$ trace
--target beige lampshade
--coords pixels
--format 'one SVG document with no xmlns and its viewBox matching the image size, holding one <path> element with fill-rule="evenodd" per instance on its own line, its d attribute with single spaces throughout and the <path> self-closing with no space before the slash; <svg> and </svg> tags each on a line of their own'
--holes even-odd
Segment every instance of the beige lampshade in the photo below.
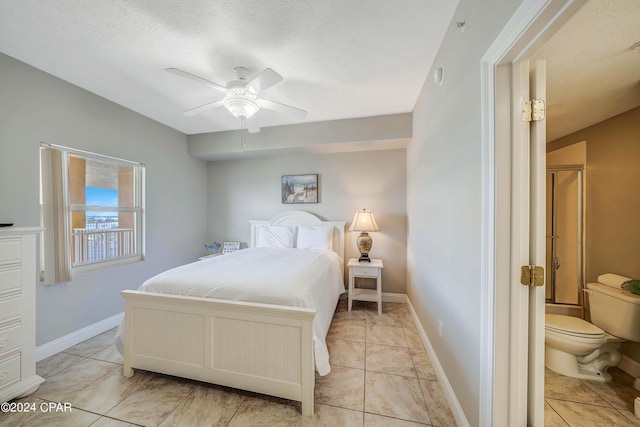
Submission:
<svg viewBox="0 0 640 427">
<path fill-rule="evenodd" d="M 349 229 L 351 231 L 362 231 L 366 232 L 373 231 L 379 231 L 380 229 L 376 222 L 372 211 L 368 211 L 364 209 L 356 212 L 351 225 Z"/>
</svg>

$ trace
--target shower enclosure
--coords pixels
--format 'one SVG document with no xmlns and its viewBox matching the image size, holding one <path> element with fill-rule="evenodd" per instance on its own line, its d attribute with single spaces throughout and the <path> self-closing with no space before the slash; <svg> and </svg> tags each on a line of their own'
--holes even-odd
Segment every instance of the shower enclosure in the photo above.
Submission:
<svg viewBox="0 0 640 427">
<path fill-rule="evenodd" d="M 581 311 L 582 301 L 583 261 L 583 171 L 581 166 L 567 166 L 547 170 L 547 219 L 546 230 L 547 234 L 546 263 L 546 300 L 549 313 L 549 307 L 559 309 L 561 304 L 569 310 L 574 309 L 578 316 Z"/>
</svg>

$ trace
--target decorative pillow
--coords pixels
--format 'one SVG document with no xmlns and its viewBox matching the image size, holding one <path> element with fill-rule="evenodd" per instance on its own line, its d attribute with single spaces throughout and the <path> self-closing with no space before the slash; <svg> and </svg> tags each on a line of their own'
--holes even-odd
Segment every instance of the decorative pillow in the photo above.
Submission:
<svg viewBox="0 0 640 427">
<path fill-rule="evenodd" d="M 258 228 L 257 233 L 256 247 L 294 248 L 294 243 L 295 230 L 293 227 L 281 226 L 263 226 Z"/>
<path fill-rule="evenodd" d="M 332 244 L 333 232 L 332 227 L 322 226 L 316 226 L 312 227 L 298 227 L 296 248 L 301 249 L 313 249 L 332 250 Z"/>
</svg>

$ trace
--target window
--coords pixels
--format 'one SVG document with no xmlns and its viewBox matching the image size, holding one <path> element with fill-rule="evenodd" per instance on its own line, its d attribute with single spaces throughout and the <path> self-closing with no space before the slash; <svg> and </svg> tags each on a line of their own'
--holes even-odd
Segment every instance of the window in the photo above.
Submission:
<svg viewBox="0 0 640 427">
<path fill-rule="evenodd" d="M 43 224 L 45 228 L 44 255 L 43 265 L 53 267 L 44 269 L 45 283 L 57 283 L 71 279 L 71 273 L 110 267 L 143 259 L 144 193 L 144 165 L 133 162 L 42 143 L 41 154 L 41 182 L 43 206 Z"/>
</svg>

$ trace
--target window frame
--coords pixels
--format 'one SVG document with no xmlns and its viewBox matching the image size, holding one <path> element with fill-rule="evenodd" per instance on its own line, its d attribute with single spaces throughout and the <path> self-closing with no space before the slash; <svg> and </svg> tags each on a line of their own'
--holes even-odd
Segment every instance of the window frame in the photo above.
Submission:
<svg viewBox="0 0 640 427">
<path fill-rule="evenodd" d="M 146 252 L 145 237 L 145 202 L 146 182 L 145 177 L 146 165 L 137 162 L 52 144 L 42 142 L 41 147 L 46 149 L 59 150 L 63 156 L 62 162 L 63 172 L 62 182 L 64 203 L 66 207 L 65 212 L 65 221 L 69 229 L 64 231 L 68 234 L 68 240 L 65 246 L 65 256 L 69 257 L 71 275 L 106 269 L 137 262 L 144 260 Z M 110 212 L 134 212 L 134 233 L 133 254 L 112 258 L 107 258 L 79 264 L 74 264 L 74 234 L 71 222 L 73 212 L 93 212 L 91 211 Z M 93 160 L 117 166 L 128 166 L 133 168 L 133 177 L 132 182 L 133 198 L 131 207 L 107 206 L 95 206 L 84 204 L 70 204 L 70 165 L 69 158 L 70 154 L 88 160 Z"/>
</svg>

